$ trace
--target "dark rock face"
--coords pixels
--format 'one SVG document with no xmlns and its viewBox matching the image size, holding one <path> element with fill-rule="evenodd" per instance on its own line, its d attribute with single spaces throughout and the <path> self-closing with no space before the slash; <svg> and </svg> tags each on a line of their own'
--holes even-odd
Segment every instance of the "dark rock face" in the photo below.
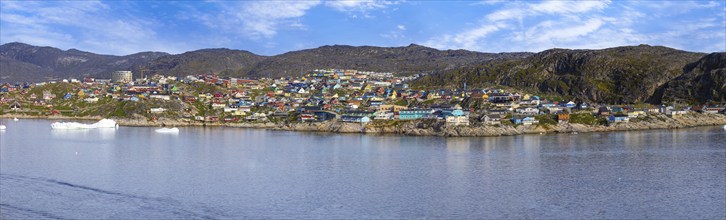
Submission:
<svg viewBox="0 0 726 220">
<path fill-rule="evenodd" d="M 204 49 L 202 50 L 192 51 L 181 54 L 164 56 L 148 62 L 136 65 L 134 69 L 143 70 L 147 71 L 146 74 L 179 75 L 183 76 L 190 74 L 218 74 L 224 76 L 240 76 L 244 75 L 259 62 L 266 58 L 263 56 L 259 56 L 247 51 L 224 49 Z"/>
<path fill-rule="evenodd" d="M 525 58 L 487 61 L 475 65 L 431 75 L 420 80 L 415 85 L 422 86 L 443 86 L 456 87 L 466 81 L 468 85 L 483 86 L 502 85 L 521 89 L 535 93 L 542 93 L 553 94 L 584 101 L 603 103 L 625 103 L 652 102 L 653 95 L 659 87 L 682 74 L 685 66 L 700 59 L 705 54 L 682 51 L 664 47 L 641 45 L 635 46 L 610 48 L 601 50 L 572 50 L 554 49 L 541 52 Z"/>
<path fill-rule="evenodd" d="M 672 102 L 698 103 L 717 102 L 726 102 L 726 53 L 711 53 L 697 61 L 686 65 L 683 69 L 683 74 L 673 79 L 659 88 L 658 90 L 650 99 L 653 103 Z"/>
</svg>

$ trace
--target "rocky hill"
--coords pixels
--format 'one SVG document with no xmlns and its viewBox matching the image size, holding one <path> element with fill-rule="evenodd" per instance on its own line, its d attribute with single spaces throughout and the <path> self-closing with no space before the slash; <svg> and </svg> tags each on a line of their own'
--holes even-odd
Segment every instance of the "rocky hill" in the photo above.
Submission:
<svg viewBox="0 0 726 220">
<path fill-rule="evenodd" d="M 405 47 L 380 47 L 362 46 L 358 47 L 337 45 L 290 52 L 268 58 L 257 64 L 248 74 L 252 76 L 265 76 L 269 75 L 276 76 L 300 74 L 300 70 L 309 70 L 317 68 L 338 68 L 393 72 L 401 74 L 441 71 L 458 68 L 465 65 L 491 60 L 515 58 L 521 58 L 531 55 L 531 53 L 484 53 L 462 50 L 439 50 L 418 45 L 412 44 Z"/>
<path fill-rule="evenodd" d="M 673 79 L 659 88 L 649 102 L 655 103 L 679 101 L 689 103 L 726 102 L 726 53 L 713 53 L 707 55 L 695 62 L 686 65 L 683 69 L 683 74 Z"/>
<path fill-rule="evenodd" d="M 19 43 L 9 43 L 0 46 L 0 61 L 3 65 L 0 68 L 0 81 L 28 81 L 32 82 L 43 81 L 51 79 L 68 78 L 81 78 L 85 76 L 104 76 L 108 78 L 111 72 L 118 70 L 131 70 L 133 66 L 151 61 L 169 54 L 158 52 L 145 52 L 124 56 L 101 55 L 72 49 L 64 51 L 56 48 L 48 47 L 40 47 Z"/>
<path fill-rule="evenodd" d="M 396 72 L 401 74 L 425 72 L 435 72 L 458 68 L 462 66 L 489 60 L 520 58 L 531 55 L 531 53 L 484 53 L 461 50 L 439 50 L 414 44 L 404 47 L 379 47 L 363 46 L 359 47 L 335 45 L 291 52 L 273 56 L 260 56 L 247 51 L 226 49 L 205 49 L 173 55 L 149 52 L 125 56 L 100 55 L 76 50 L 63 51 L 59 49 L 48 47 L 37 47 L 20 43 L 10 43 L 0 46 L 0 55 L 7 64 L 0 72 L 4 76 L 1 81 L 42 81 L 51 78 L 64 78 L 88 76 L 103 77 L 107 78 L 111 72 L 118 70 L 131 70 L 138 74 L 143 70 L 144 74 L 182 75 L 203 73 L 237 77 L 252 76 L 269 76 L 274 77 L 298 75 L 303 72 L 318 68 L 338 68 Z"/>
<path fill-rule="evenodd" d="M 724 53 L 706 54 L 683 51 L 665 47 L 644 45 L 619 47 L 597 50 L 580 50 L 552 49 L 537 53 L 484 53 L 462 50 L 440 50 L 413 44 L 403 47 L 342 46 L 336 45 L 290 52 L 273 56 L 261 56 L 247 51 L 226 49 L 205 49 L 173 55 L 156 52 L 146 52 L 123 56 L 100 55 L 72 49 L 65 51 L 50 47 L 40 47 L 19 43 L 10 43 L 0 46 L 0 82 L 28 81 L 33 82 L 64 78 L 81 78 L 85 76 L 109 78 L 111 72 L 118 70 L 132 70 L 137 78 L 139 73 L 173 75 L 202 74 L 218 74 L 222 76 L 253 77 L 265 76 L 269 77 L 296 76 L 316 68 L 339 68 L 394 72 L 400 74 L 433 73 L 412 84 L 418 87 L 437 87 L 460 88 L 464 83 L 476 87 L 500 85 L 541 93 L 554 94 L 575 99 L 601 103 L 631 103 L 646 102 L 655 103 L 679 101 L 692 102 L 724 101 L 726 96 L 724 91 L 725 63 Z"/>
<path fill-rule="evenodd" d="M 581 100 L 603 103 L 635 103 L 655 100 L 650 99 L 658 88 L 684 73 L 684 67 L 700 59 L 706 54 L 682 51 L 670 48 L 657 46 L 640 45 L 636 46 L 619 47 L 600 50 L 576 50 L 554 49 L 548 50 L 520 59 L 511 59 L 488 61 L 465 67 L 427 76 L 415 83 L 416 86 L 459 87 L 465 82 L 471 86 L 483 86 L 502 85 L 517 88 L 537 90 L 532 92 L 552 93 Z"/>
<path fill-rule="evenodd" d="M 221 48 L 219 49 L 205 49 L 174 55 L 167 55 L 151 61 L 134 66 L 134 71 L 139 72 L 143 69 L 146 74 L 179 75 L 183 76 L 190 74 L 218 74 L 224 76 L 243 76 L 258 63 L 267 57 L 257 55 L 247 51 L 225 49 Z"/>
</svg>

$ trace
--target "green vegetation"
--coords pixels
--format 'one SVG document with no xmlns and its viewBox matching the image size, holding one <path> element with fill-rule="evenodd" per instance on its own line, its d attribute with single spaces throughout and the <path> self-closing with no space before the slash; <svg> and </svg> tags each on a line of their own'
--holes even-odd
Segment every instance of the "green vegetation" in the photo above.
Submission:
<svg viewBox="0 0 726 220">
<path fill-rule="evenodd" d="M 581 113 L 577 114 L 571 114 L 570 117 L 570 123 L 582 124 L 589 125 L 599 125 L 600 123 L 596 117 L 589 113 Z"/>
<path fill-rule="evenodd" d="M 544 115 L 539 115 L 535 116 L 535 119 L 537 119 L 541 125 L 555 125 L 559 123 L 554 119 L 553 120 L 553 116 L 548 114 L 542 114 Z"/>
<path fill-rule="evenodd" d="M 393 104 L 403 106 L 408 106 L 408 104 L 409 104 L 407 100 L 403 99 L 399 99 L 401 100 L 395 100 L 397 101 Z"/>
</svg>

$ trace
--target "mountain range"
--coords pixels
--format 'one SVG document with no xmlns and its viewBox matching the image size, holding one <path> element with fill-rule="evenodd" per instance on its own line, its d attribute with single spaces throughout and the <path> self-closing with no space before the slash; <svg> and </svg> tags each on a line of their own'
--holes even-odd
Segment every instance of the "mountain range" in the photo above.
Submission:
<svg viewBox="0 0 726 220">
<path fill-rule="evenodd" d="M 504 86 L 569 97 L 579 100 L 603 103 L 676 102 L 701 103 L 726 101 L 726 53 L 714 53 L 708 54 L 684 51 L 665 47 L 644 45 L 619 47 L 597 50 L 579 50 L 553 49 L 535 53 L 486 53 L 463 50 L 440 50 L 413 44 L 403 47 L 386 47 L 334 45 L 290 52 L 273 56 L 257 55 L 248 51 L 227 49 L 204 49 L 178 54 L 169 54 L 161 52 L 144 52 L 123 56 L 101 55 L 72 49 L 64 51 L 56 48 L 34 46 L 21 43 L 8 43 L 0 46 L 0 82 L 30 81 L 35 82 L 65 78 L 82 78 L 87 76 L 99 78 L 110 78 L 110 73 L 117 70 L 132 70 L 137 78 L 139 73 L 149 74 L 182 75 L 203 73 L 237 77 L 267 77 L 298 76 L 313 69 L 334 68 L 392 72 L 400 74 L 431 73 L 411 84 L 416 87 L 459 88 L 465 83 L 470 86 Z"/>
</svg>

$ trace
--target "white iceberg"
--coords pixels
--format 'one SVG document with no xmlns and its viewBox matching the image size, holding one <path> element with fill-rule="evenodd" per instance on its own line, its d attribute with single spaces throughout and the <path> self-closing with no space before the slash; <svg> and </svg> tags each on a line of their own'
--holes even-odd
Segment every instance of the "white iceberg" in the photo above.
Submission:
<svg viewBox="0 0 726 220">
<path fill-rule="evenodd" d="M 179 129 L 175 127 L 171 128 L 164 128 L 156 129 L 155 131 L 158 133 L 178 133 L 179 131 Z"/>
<path fill-rule="evenodd" d="M 98 122 L 91 124 L 85 124 L 74 122 L 55 122 L 51 124 L 51 128 L 56 129 L 85 129 L 106 128 L 116 128 L 117 126 L 116 122 L 114 120 L 108 119 L 103 119 Z"/>
<path fill-rule="evenodd" d="M 5 130 L 6 128 L 6 126 L 4 125 L 0 125 L 0 130 Z"/>
</svg>

